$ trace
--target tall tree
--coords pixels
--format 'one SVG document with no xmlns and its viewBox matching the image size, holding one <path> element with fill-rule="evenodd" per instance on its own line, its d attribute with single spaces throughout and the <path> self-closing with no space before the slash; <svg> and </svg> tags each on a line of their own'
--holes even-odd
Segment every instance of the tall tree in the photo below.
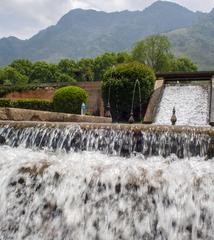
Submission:
<svg viewBox="0 0 214 240">
<path fill-rule="evenodd" d="M 78 81 L 94 81 L 94 59 L 88 58 L 84 58 L 82 59 L 77 63 L 78 65 L 79 74 L 76 77 Z"/>
<path fill-rule="evenodd" d="M 70 59 L 62 59 L 58 64 L 58 68 L 61 73 L 66 74 L 73 78 L 75 77 L 75 72 L 76 72 L 78 68 L 77 64 L 74 60 Z"/>
<path fill-rule="evenodd" d="M 23 75 L 28 76 L 26 77 L 30 77 L 30 76 L 32 69 L 33 65 L 32 62 L 26 59 L 16 59 L 18 60 L 14 60 L 10 65 L 12 67 L 17 70 L 17 71 Z"/>
<path fill-rule="evenodd" d="M 40 61 L 41 62 L 36 62 L 33 66 L 32 72 L 30 77 L 30 81 L 35 82 L 41 83 L 45 83 L 54 82 L 53 66 L 48 64 L 48 63 Z"/>
<path fill-rule="evenodd" d="M 131 61 L 132 61 L 132 57 L 127 53 L 126 52 L 122 52 L 120 53 L 106 53 L 95 58 L 94 63 L 94 75 L 95 81 L 101 81 L 103 78 L 105 72 L 111 67 L 118 64 L 127 63 Z"/>
<path fill-rule="evenodd" d="M 134 59 L 151 67 L 157 72 L 164 71 L 168 71 L 169 69 L 169 61 L 172 56 L 171 51 L 171 45 L 167 37 L 165 36 L 158 35 L 155 35 L 148 37 L 144 40 L 136 43 L 136 44 L 132 52 L 132 54 Z"/>
<path fill-rule="evenodd" d="M 28 77 L 19 73 L 16 69 L 11 67 L 12 66 L 8 66 L 3 69 L 0 70 L 0 83 L 6 85 L 26 85 L 28 82 Z"/>
</svg>

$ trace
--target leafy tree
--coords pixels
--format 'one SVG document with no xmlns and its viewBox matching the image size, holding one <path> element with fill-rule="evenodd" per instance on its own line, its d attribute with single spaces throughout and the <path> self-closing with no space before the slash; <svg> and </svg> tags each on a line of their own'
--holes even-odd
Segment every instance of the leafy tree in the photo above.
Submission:
<svg viewBox="0 0 214 240">
<path fill-rule="evenodd" d="M 171 45 L 167 37 L 165 36 L 158 35 L 154 35 L 149 37 L 148 37 L 144 40 L 137 43 L 136 44 L 132 52 L 133 58 L 136 60 L 149 66 L 155 70 L 155 72 L 168 71 L 169 67 L 169 62 L 172 55 L 170 51 L 171 49 Z"/>
<path fill-rule="evenodd" d="M 170 69 L 170 71 L 175 72 L 190 72 L 197 71 L 198 69 L 197 65 L 195 65 L 192 61 L 192 60 L 187 57 L 182 57 L 178 58 L 173 58 L 171 62 Z"/>
<path fill-rule="evenodd" d="M 101 81 L 104 74 L 106 70 L 114 65 L 116 65 L 117 61 L 116 62 L 115 54 L 113 53 L 106 53 L 104 54 L 99 56 L 95 58 L 94 63 L 94 67 L 95 81 Z"/>
<path fill-rule="evenodd" d="M 56 72 L 55 77 L 54 77 L 56 80 L 56 82 L 61 83 L 72 83 L 76 82 L 76 80 L 68 75 L 60 72 Z"/>
<path fill-rule="evenodd" d="M 43 83 L 54 82 L 54 79 L 53 66 L 48 64 L 48 63 L 40 61 L 41 62 L 37 62 L 33 65 L 32 72 L 30 77 L 30 81 L 33 82 L 38 82 Z"/>
<path fill-rule="evenodd" d="M 14 68 L 10 66 L 8 66 L 3 69 L 0 70 L 0 83 L 6 85 L 26 85 L 28 82 L 28 77 L 20 73 Z"/>
<path fill-rule="evenodd" d="M 111 68 L 105 73 L 102 86 L 103 97 L 105 105 L 107 105 L 109 96 L 109 88 L 110 90 L 110 99 L 111 111 L 113 120 L 128 120 L 131 108 L 132 103 L 132 99 L 135 81 L 139 80 L 140 84 L 142 100 L 142 104 L 146 105 L 153 90 L 155 79 L 155 74 L 151 68 L 138 62 L 131 62 L 133 63 L 123 64 L 118 65 L 114 68 Z M 136 93 L 134 105 L 135 109 L 134 110 L 135 118 L 139 117 L 138 113 L 139 111 L 139 94 L 138 96 L 139 91 L 136 91 Z"/>
<path fill-rule="evenodd" d="M 62 59 L 58 64 L 58 70 L 62 73 L 66 74 L 73 78 L 75 77 L 75 72 L 76 72 L 78 68 L 77 64 L 74 60 L 70 59 Z"/>
<path fill-rule="evenodd" d="M 94 60 L 89 58 L 84 58 L 82 59 L 77 63 L 78 67 L 78 76 L 76 71 L 76 77 L 78 81 L 93 81 L 94 79 Z"/>
<path fill-rule="evenodd" d="M 17 70 L 17 71 L 23 75 L 28 76 L 26 77 L 30 77 L 30 76 L 32 69 L 33 65 L 31 61 L 24 59 L 16 59 L 18 60 L 14 60 L 10 65 L 12 67 Z"/>
<path fill-rule="evenodd" d="M 117 62 L 117 64 L 128 63 L 133 61 L 133 59 L 131 55 L 127 52 L 120 52 L 116 54 Z"/>
<path fill-rule="evenodd" d="M 123 53 L 125 52 L 121 53 L 106 53 L 95 58 L 94 63 L 94 80 L 97 81 L 101 81 L 107 69 L 113 66 L 118 64 L 125 63 L 132 61 L 132 57 L 127 53 Z"/>
</svg>

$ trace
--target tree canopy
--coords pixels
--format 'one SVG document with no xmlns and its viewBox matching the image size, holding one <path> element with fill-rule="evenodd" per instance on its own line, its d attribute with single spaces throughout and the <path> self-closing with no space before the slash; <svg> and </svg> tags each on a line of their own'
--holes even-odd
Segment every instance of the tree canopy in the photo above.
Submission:
<svg viewBox="0 0 214 240">
<path fill-rule="evenodd" d="M 180 58 L 176 58 L 172 52 L 170 40 L 165 36 L 161 35 L 153 35 L 141 41 L 136 43 L 132 51 L 132 55 L 134 59 L 149 66 L 154 69 L 155 72 L 163 72 L 182 71 L 186 72 L 191 71 L 196 71 L 197 67 L 189 58 L 185 57 Z"/>
<path fill-rule="evenodd" d="M 14 61 L 9 65 L 0 69 L 0 84 L 7 85 L 23 85 L 27 84 L 32 85 L 44 83 L 58 83 L 62 84 L 73 83 L 77 81 L 102 81 L 106 71 L 119 64 L 124 64 L 136 61 L 149 66 L 156 72 L 167 72 L 180 71 L 184 72 L 197 70 L 197 66 L 187 57 L 181 57 L 177 58 L 172 52 L 170 43 L 167 37 L 160 35 L 153 35 L 137 43 L 136 44 L 131 52 L 105 53 L 94 58 L 83 58 L 79 60 L 67 59 L 63 59 L 56 63 L 50 63 L 42 61 L 34 62 L 34 63 L 26 59 L 18 59 Z"/>
<path fill-rule="evenodd" d="M 6 85 L 10 86 L 11 85 L 24 85 L 28 83 L 28 77 L 24 75 L 23 75 L 14 68 L 10 66 L 8 66 L 3 69 L 0 70 L 0 83 Z"/>
<path fill-rule="evenodd" d="M 169 69 L 173 72 L 188 72 L 197 71 L 197 65 L 192 62 L 188 57 L 180 57 L 178 58 L 173 58 L 171 62 L 171 69 Z"/>
</svg>

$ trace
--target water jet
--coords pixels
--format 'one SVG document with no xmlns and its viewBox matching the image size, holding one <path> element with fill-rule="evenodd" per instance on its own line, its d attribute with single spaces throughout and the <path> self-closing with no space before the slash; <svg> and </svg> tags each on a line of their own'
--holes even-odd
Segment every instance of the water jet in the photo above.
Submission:
<svg viewBox="0 0 214 240">
<path fill-rule="evenodd" d="M 108 98 L 108 102 L 106 108 L 105 117 L 110 118 L 112 118 L 111 111 L 110 100 L 111 88 L 111 84 L 109 87 Z"/>
<path fill-rule="evenodd" d="M 128 121 L 131 125 L 132 124 L 135 122 L 134 117 L 133 110 L 134 112 L 134 102 L 135 98 L 136 88 L 138 85 L 139 97 L 139 102 L 140 108 L 139 113 L 140 111 L 139 115 L 140 115 L 139 117 L 141 121 L 142 112 L 141 114 L 142 110 L 141 109 L 142 102 L 141 104 L 142 101 L 141 94 L 141 89 L 139 80 L 137 79 L 135 82 L 133 91 L 132 102 L 131 108 L 130 117 Z"/>
</svg>

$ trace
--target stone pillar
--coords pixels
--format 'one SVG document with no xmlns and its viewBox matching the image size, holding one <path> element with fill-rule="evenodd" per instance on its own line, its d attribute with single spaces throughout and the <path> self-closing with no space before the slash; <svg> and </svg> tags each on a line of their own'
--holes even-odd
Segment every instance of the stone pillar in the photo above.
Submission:
<svg viewBox="0 0 214 240">
<path fill-rule="evenodd" d="M 162 96 L 164 85 L 164 79 L 157 79 L 155 83 L 154 90 L 154 91 L 150 99 L 147 109 L 144 119 L 144 123 L 146 124 L 150 124 L 154 122 L 158 106 Z"/>
</svg>

